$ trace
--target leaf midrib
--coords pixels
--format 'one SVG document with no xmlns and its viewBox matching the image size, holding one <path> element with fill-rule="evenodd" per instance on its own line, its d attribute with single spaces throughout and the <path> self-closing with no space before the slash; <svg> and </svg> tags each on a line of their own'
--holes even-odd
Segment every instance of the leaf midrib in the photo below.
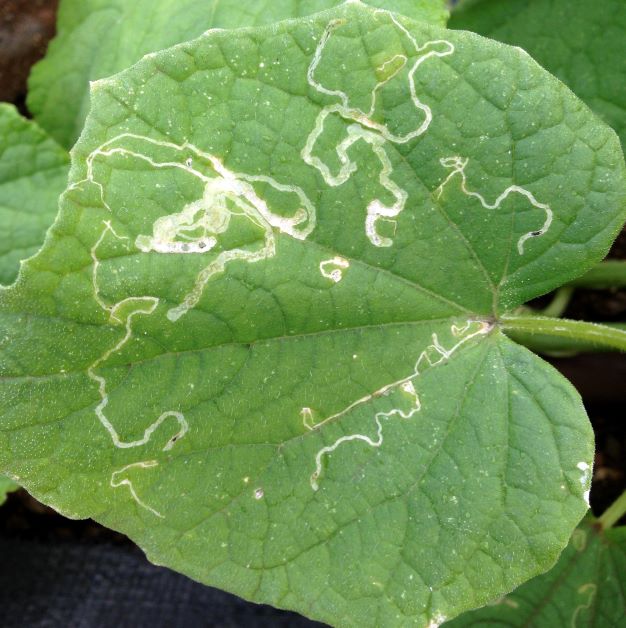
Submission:
<svg viewBox="0 0 626 628">
<path fill-rule="evenodd" d="M 454 317 L 440 317 L 442 318 L 427 319 L 415 321 L 404 321 L 383 323 L 331 329 L 288 335 L 275 336 L 246 341 L 232 341 L 204 347 L 174 351 L 169 350 L 156 355 L 129 363 L 124 363 L 101 367 L 103 370 L 121 368 L 129 366 L 133 367 L 164 358 L 187 355 L 237 346 L 252 347 L 259 345 L 292 340 L 300 340 L 313 337 L 345 332 L 352 332 L 356 333 L 370 329 L 380 329 L 388 327 L 411 326 L 434 324 L 454 321 Z M 0 381 L 43 380 L 84 374 L 91 364 L 80 369 L 67 371 L 60 373 L 45 373 L 38 375 L 0 375 Z M 149 336 L 143 336 L 159 344 L 158 340 Z M 53 317 L 41 317 L 45 320 Z"/>
</svg>

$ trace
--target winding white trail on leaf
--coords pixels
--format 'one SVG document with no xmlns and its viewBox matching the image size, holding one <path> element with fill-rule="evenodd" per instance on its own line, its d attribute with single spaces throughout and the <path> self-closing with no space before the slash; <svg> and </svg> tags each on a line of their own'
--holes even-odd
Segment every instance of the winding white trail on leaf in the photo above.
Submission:
<svg viewBox="0 0 626 628">
<path fill-rule="evenodd" d="M 519 239 L 517 245 L 519 255 L 523 255 L 525 243 L 530 239 L 542 236 L 547 232 L 553 221 L 553 212 L 550 206 L 539 202 L 530 191 L 517 185 L 511 185 L 500 194 L 493 203 L 489 203 L 480 193 L 468 189 L 467 178 L 465 171 L 470 159 L 454 156 L 440 159 L 441 165 L 452 171 L 435 192 L 440 198 L 445 188 L 456 176 L 460 178 L 462 192 L 467 196 L 477 199 L 485 209 L 497 210 L 510 195 L 517 194 L 527 199 L 532 206 L 544 212 L 546 217 L 543 225 L 539 228 L 522 235 Z"/>
<path fill-rule="evenodd" d="M 339 283 L 343 278 L 344 271 L 346 271 L 350 266 L 350 262 L 341 256 L 335 256 L 334 258 L 322 261 L 319 265 L 320 272 L 324 278 L 329 279 L 335 283 Z"/>
<path fill-rule="evenodd" d="M 584 490 L 583 497 L 588 506 L 590 505 L 589 499 L 590 495 L 590 490 L 592 475 L 592 470 L 589 464 L 583 461 L 582 461 L 577 464 L 577 468 L 582 472 L 580 479 L 580 482 Z"/>
<path fill-rule="evenodd" d="M 117 478 L 130 469 L 139 468 L 143 469 L 152 468 L 158 466 L 158 462 L 155 460 L 150 460 L 129 464 L 114 472 L 111 477 L 110 486 L 115 489 L 123 486 L 127 486 L 131 495 L 138 505 L 160 518 L 165 518 L 162 514 L 141 500 L 139 496 L 138 496 L 132 483 L 128 478 L 119 479 Z"/>
<path fill-rule="evenodd" d="M 229 262 L 240 260 L 252 263 L 271 258 L 276 252 L 275 229 L 296 239 L 305 240 L 316 227 L 316 208 L 300 187 L 281 183 L 269 176 L 235 172 L 225 167 L 221 159 L 189 143 L 177 144 L 130 133 L 124 133 L 111 139 L 92 152 L 87 159 L 87 181 L 99 187 L 102 204 L 111 211 L 104 197 L 104 187 L 94 176 L 95 159 L 119 156 L 142 160 L 155 169 L 179 169 L 199 179 L 204 186 L 202 197 L 186 206 L 179 212 L 160 217 L 154 222 L 152 235 L 138 235 L 134 245 L 144 253 L 155 252 L 163 254 L 207 254 L 218 245 L 220 235 L 227 232 L 232 216 L 244 216 L 264 231 L 264 246 L 257 250 L 238 248 L 222 251 L 196 277 L 195 285 L 184 297 L 181 303 L 167 312 L 167 318 L 175 322 L 196 306 L 211 278 L 222 273 Z M 267 203 L 255 191 L 253 183 L 269 185 L 280 193 L 295 195 L 301 206 L 289 218 L 272 212 Z M 147 148 L 163 148 L 179 154 L 179 160 L 158 160 L 148 153 L 120 145 L 120 142 L 145 144 Z M 208 174 L 203 173 L 194 163 L 201 163 Z"/>
<path fill-rule="evenodd" d="M 197 305 L 209 280 L 216 274 L 223 272 L 227 263 L 236 260 L 255 262 L 275 256 L 275 229 L 299 240 L 306 239 L 316 226 L 316 209 L 300 187 L 282 184 L 271 177 L 234 172 L 226 168 L 218 158 L 190 144 L 177 145 L 130 133 L 123 133 L 102 144 L 87 157 L 87 177 L 69 188 L 76 189 L 86 184 L 94 185 L 98 191 L 101 204 L 111 215 L 115 215 L 106 198 L 105 186 L 96 175 L 96 162 L 115 156 L 143 161 L 156 169 L 174 168 L 182 170 L 199 179 L 203 185 L 203 197 L 187 205 L 179 212 L 160 217 L 155 221 L 150 235 L 138 235 L 133 244 L 128 236 L 119 233 L 110 220 L 103 221 L 103 228 L 91 249 L 93 294 L 96 302 L 108 315 L 111 323 L 124 326 L 125 332 L 122 338 L 104 352 L 87 370 L 88 377 L 97 384 L 100 400 L 94 412 L 110 436 L 114 446 L 120 450 L 146 446 L 160 426 L 170 419 L 178 423 L 178 431 L 168 439 L 162 450 L 168 451 L 189 432 L 189 425 L 182 412 L 175 410 L 164 411 L 145 431 L 140 439 L 124 440 L 106 413 L 109 400 L 106 378 L 101 374 L 101 369 L 110 358 L 121 351 L 133 337 L 133 324 L 136 317 L 153 315 L 161 301 L 155 296 L 129 297 L 115 303 L 108 303 L 102 295 L 100 250 L 107 237 L 122 242 L 128 251 L 136 249 L 144 253 L 175 254 L 207 254 L 217 245 L 219 236 L 227 231 L 233 216 L 245 216 L 264 233 L 263 246 L 256 250 L 236 249 L 222 251 L 198 274 L 194 286 L 180 304 L 167 312 L 167 316 L 173 323 Z M 279 192 L 296 195 L 301 206 L 289 217 L 274 214 L 254 190 L 253 183 L 267 184 Z M 128 486 L 131 495 L 140 506 L 161 517 L 160 513 L 139 499 L 130 479 L 119 479 L 121 473 L 132 468 L 148 468 L 157 465 L 156 461 L 129 464 L 111 475 L 110 487 Z M 172 152 L 179 159 L 158 160 L 149 150 L 164 149 Z M 200 162 L 206 172 L 194 167 L 194 161 Z"/>
<path fill-rule="evenodd" d="M 211 259 L 197 275 L 193 286 L 179 304 L 167 311 L 166 318 L 175 323 L 198 304 L 209 281 L 234 261 L 253 263 L 274 257 L 276 253 L 276 230 L 298 240 L 305 240 L 316 227 L 316 208 L 300 186 L 282 183 L 267 175 L 238 172 L 226 167 L 220 158 L 187 142 L 178 144 L 131 133 L 123 133 L 99 145 L 86 159 L 86 178 L 72 185 L 70 189 L 90 184 L 98 190 L 101 204 L 111 215 L 115 214 L 107 201 L 104 182 L 99 179 L 97 165 L 114 157 L 143 161 L 152 168 L 181 170 L 202 182 L 202 195 L 178 211 L 155 219 L 150 234 L 139 234 L 133 241 L 109 220 L 104 221 L 102 231 L 91 249 L 94 299 L 114 324 L 124 326 L 125 332 L 122 338 L 104 352 L 87 370 L 88 377 L 97 384 L 100 400 L 94 413 L 110 436 L 115 448 L 124 449 L 146 446 L 164 422 L 175 421 L 179 430 L 164 444 L 163 451 L 169 450 L 188 433 L 189 426 L 182 411 L 174 410 L 165 411 L 135 440 L 123 439 L 105 412 L 109 404 L 107 382 L 101 371 L 106 362 L 125 347 L 133 337 L 133 323 L 138 316 L 153 316 L 161 301 L 155 296 L 129 297 L 115 303 L 108 303 L 104 297 L 100 278 L 102 262 L 100 252 L 106 238 L 113 238 L 124 243 L 128 250 L 159 254 L 210 255 Z M 405 207 L 409 195 L 393 179 L 393 164 L 387 151 L 388 144 L 404 144 L 424 134 L 432 122 L 432 111 L 417 95 L 415 76 L 421 65 L 430 58 L 441 58 L 455 53 L 453 44 L 445 40 L 430 41 L 421 46 L 392 13 L 380 10 L 375 13 L 388 20 L 408 41 L 414 53 L 392 55 L 376 69 L 385 77 L 374 86 L 367 111 L 351 106 L 349 95 L 345 91 L 328 89 L 316 79 L 316 73 L 332 35 L 344 22 L 334 21 L 328 25 L 319 43 L 307 72 L 308 84 L 322 95 L 338 98 L 339 102 L 322 108 L 302 151 L 304 161 L 318 170 L 328 185 L 335 187 L 344 184 L 359 167 L 349 156 L 350 147 L 361 140 L 368 144 L 380 163 L 379 182 L 396 200 L 388 206 L 377 198 L 369 203 L 365 220 L 365 233 L 375 247 L 390 247 L 394 239 L 378 233 L 379 222 L 386 222 L 394 231 L 396 218 Z M 407 419 L 421 409 L 412 379 L 419 375 L 419 363 L 439 364 L 470 339 L 489 330 L 481 322 L 477 331 L 469 332 L 473 321 L 465 328 L 451 330 L 463 338 L 450 349 L 445 349 L 434 335 L 433 342 L 419 357 L 411 375 L 355 402 L 343 411 L 316 424 L 312 423 L 311 412 L 303 408 L 303 419 L 308 429 L 316 429 L 375 397 L 396 389 L 411 399 L 409 411 L 397 409 L 375 415 L 376 437 L 357 434 L 343 437 L 316 454 L 316 471 L 311 477 L 311 485 L 316 491 L 323 458 L 348 441 L 361 440 L 375 448 L 383 443 L 382 421 L 394 416 Z M 409 65 L 406 77 L 413 105 L 423 116 L 421 123 L 404 135 L 395 134 L 385 125 L 375 120 L 380 91 Z M 439 194 L 455 175 L 461 175 L 463 192 L 478 199 L 485 207 L 497 208 L 511 192 L 522 194 L 536 207 L 546 211 L 547 218 L 542 230 L 523 235 L 518 245 L 521 254 L 525 240 L 543 234 L 550 226 L 552 214 L 548 206 L 537 202 L 529 191 L 512 185 L 491 205 L 480 194 L 467 190 L 464 168 L 467 163 L 449 158 L 443 165 L 454 170 L 440 187 Z M 347 135 L 335 148 L 341 167 L 334 175 L 329 166 L 313 154 L 329 116 L 334 114 L 348 122 Z M 243 217 L 263 233 L 256 248 L 233 248 L 218 252 L 221 236 L 227 233 L 233 219 Z M 255 190 L 255 184 L 268 185 L 276 192 L 296 196 L 298 208 L 287 216 L 274 212 Z M 340 282 L 350 262 L 338 256 L 319 263 L 321 275 L 336 283 Z M 162 516 L 141 501 L 128 480 L 119 480 L 120 473 L 133 467 L 146 468 L 158 463 L 151 461 L 131 464 L 112 474 L 111 487 L 128 486 L 133 499 L 158 516 Z M 434 360 L 429 356 L 433 350 L 437 356 Z"/>
<path fill-rule="evenodd" d="M 115 447 L 121 449 L 129 449 L 147 445 L 155 432 L 166 420 L 173 419 L 178 423 L 178 431 L 168 439 L 162 450 L 168 451 L 187 434 L 189 427 L 183 413 L 176 411 L 165 411 L 144 431 L 142 438 L 135 440 L 123 440 L 105 412 L 109 402 L 106 378 L 97 371 L 113 354 L 117 353 L 131 340 L 133 319 L 138 316 L 150 316 L 156 309 L 160 300 L 154 297 L 130 297 L 114 304 L 108 304 L 102 297 L 98 278 L 101 262 L 98 256 L 98 249 L 108 235 L 128 245 L 128 238 L 118 234 L 109 221 L 105 221 L 102 232 L 91 250 L 92 266 L 92 281 L 95 300 L 104 311 L 108 312 L 110 321 L 115 324 L 124 325 L 125 334 L 117 343 L 105 351 L 87 370 L 88 377 L 97 384 L 100 400 L 95 410 L 97 418 L 109 434 Z M 150 468 L 158 465 L 157 461 L 149 461 L 130 464 L 111 474 L 110 483 L 111 488 L 127 486 L 133 499 L 142 507 L 159 517 L 163 516 L 139 498 L 131 481 L 127 479 L 119 480 L 118 477 L 125 471 L 132 468 Z M 123 311 L 128 306 L 128 312 Z"/>
<path fill-rule="evenodd" d="M 361 441 L 374 448 L 378 448 L 384 443 L 383 422 L 394 417 L 408 420 L 421 410 L 421 403 L 415 387 L 415 381 L 425 369 L 436 366 L 449 360 L 457 350 L 477 337 L 489 334 L 493 328 L 493 323 L 489 321 L 469 320 L 461 327 L 453 325 L 450 330 L 451 334 L 459 340 L 449 348 L 443 347 L 436 333 L 432 335 L 432 343 L 421 352 L 416 361 L 413 372 L 407 376 L 384 386 L 377 390 L 355 401 L 339 412 L 315 423 L 312 408 L 302 408 L 301 415 L 305 428 L 311 431 L 319 430 L 323 426 L 340 418 L 359 407 L 378 398 L 398 392 L 410 398 L 411 402 L 409 409 L 395 408 L 387 412 L 377 412 L 374 416 L 376 431 L 375 438 L 361 433 L 356 433 L 343 436 L 330 445 L 322 447 L 315 456 L 315 469 L 310 478 L 311 488 L 315 491 L 319 490 L 319 479 L 322 473 L 323 459 L 343 444 L 354 441 Z"/>
<path fill-rule="evenodd" d="M 379 234 L 377 223 L 381 220 L 390 224 L 391 230 L 395 230 L 395 218 L 404 210 L 409 194 L 392 179 L 393 165 L 387 151 L 386 144 L 404 144 L 422 135 L 428 130 L 433 118 L 432 109 L 419 99 L 414 76 L 422 64 L 430 58 L 443 57 L 453 54 L 455 49 L 453 44 L 446 40 L 432 40 L 420 46 L 412 35 L 391 12 L 377 9 L 375 15 L 385 17 L 408 41 L 416 56 L 413 60 L 407 75 L 411 100 L 416 110 L 423 114 L 423 121 L 414 129 L 403 135 L 395 134 L 386 125 L 374 120 L 381 89 L 397 76 L 409 63 L 409 57 L 403 54 L 397 54 L 384 61 L 377 69 L 382 74 L 388 75 L 376 84 L 372 91 L 369 110 L 365 111 L 350 105 L 350 96 L 342 90 L 327 88 L 316 79 L 316 72 L 324 56 L 328 43 L 337 29 L 347 22 L 341 19 L 331 21 L 322 35 L 307 73 L 308 84 L 319 93 L 326 96 L 338 98 L 341 102 L 325 106 L 318 115 L 314 128 L 308 137 L 301 154 L 304 161 L 318 170 L 328 185 L 335 187 L 342 185 L 358 170 L 358 165 L 348 154 L 351 147 L 361 140 L 368 144 L 380 163 L 379 184 L 395 198 L 394 204 L 387 205 L 377 198 L 369 203 L 365 223 L 365 233 L 375 247 L 391 247 L 394 239 Z M 346 129 L 347 136 L 334 148 L 340 164 L 338 174 L 334 174 L 325 162 L 313 154 L 317 144 L 324 131 L 327 119 L 334 114 L 352 123 Z"/>
<path fill-rule="evenodd" d="M 588 583 L 580 586 L 577 590 L 577 594 L 581 596 L 587 595 L 587 600 L 576 607 L 572 616 L 570 624 L 571 628 L 577 628 L 580 615 L 586 610 L 590 609 L 597 593 L 597 585 L 593 583 Z"/>
<path fill-rule="evenodd" d="M 128 240 L 116 232 L 109 221 L 105 221 L 103 231 L 91 250 L 92 263 L 92 277 L 95 299 L 102 308 L 109 313 L 110 321 L 125 326 L 125 335 L 93 363 L 87 370 L 88 377 L 96 382 L 101 400 L 95 410 L 96 415 L 110 435 L 115 447 L 125 449 L 143 446 L 149 442 L 153 434 L 164 421 L 171 417 L 179 423 L 179 430 L 163 447 L 164 452 L 171 449 L 176 441 L 184 437 L 188 430 L 188 425 L 182 413 L 175 411 L 170 411 L 162 413 L 153 424 L 146 429 L 142 438 L 134 441 L 126 441 L 121 439 L 118 432 L 105 414 L 105 410 L 109 402 L 106 379 L 97 372 L 100 366 L 106 362 L 112 355 L 119 352 L 129 341 L 132 337 L 132 325 L 134 317 L 144 315 L 151 315 L 155 310 L 159 302 L 157 298 L 151 297 L 130 297 L 112 305 L 107 304 L 101 297 L 98 281 L 98 275 L 100 263 L 97 252 L 107 234 L 111 234 L 119 240 Z M 132 304 L 132 309 L 126 314 L 122 311 L 128 304 Z"/>
</svg>

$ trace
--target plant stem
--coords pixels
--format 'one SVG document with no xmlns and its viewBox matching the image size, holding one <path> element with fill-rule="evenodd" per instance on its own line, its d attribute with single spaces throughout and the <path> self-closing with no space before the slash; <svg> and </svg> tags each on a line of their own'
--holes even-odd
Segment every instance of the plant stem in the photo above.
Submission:
<svg viewBox="0 0 626 628">
<path fill-rule="evenodd" d="M 560 337 L 552 335 L 514 331 L 508 331 L 507 334 L 512 340 L 530 349 L 534 352 L 555 357 L 569 357 L 582 353 L 590 353 L 612 351 L 619 350 L 613 347 L 608 347 L 569 337 Z M 605 324 L 607 326 L 626 331 L 626 324 L 615 323 Z"/>
<path fill-rule="evenodd" d="M 550 304 L 540 313 L 546 317 L 561 317 L 565 312 L 574 292 L 574 287 L 570 285 L 559 288 L 556 292 Z"/>
<path fill-rule="evenodd" d="M 600 263 L 583 276 L 571 282 L 569 285 L 581 288 L 599 289 L 612 288 L 622 288 L 626 287 L 626 261 L 616 260 L 609 260 Z"/>
<path fill-rule="evenodd" d="M 500 318 L 499 324 L 504 331 L 519 332 L 526 334 L 570 339 L 574 345 L 573 349 L 580 349 L 580 345 L 588 345 L 626 352 L 626 330 L 616 326 L 610 326 L 580 321 L 539 316 L 508 316 Z"/>
<path fill-rule="evenodd" d="M 626 490 L 598 519 L 598 522 L 604 530 L 611 528 L 626 514 Z"/>
</svg>

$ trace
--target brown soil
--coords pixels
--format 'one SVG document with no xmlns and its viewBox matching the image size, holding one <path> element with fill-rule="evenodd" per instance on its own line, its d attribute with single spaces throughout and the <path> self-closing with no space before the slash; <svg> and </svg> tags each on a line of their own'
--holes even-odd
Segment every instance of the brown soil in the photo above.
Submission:
<svg viewBox="0 0 626 628">
<path fill-rule="evenodd" d="M 1 0 L 0 5 L 0 100 L 15 103 L 24 113 L 24 103 L 27 87 L 26 82 L 31 66 L 45 54 L 48 42 L 55 34 L 55 23 L 58 0 Z"/>
</svg>

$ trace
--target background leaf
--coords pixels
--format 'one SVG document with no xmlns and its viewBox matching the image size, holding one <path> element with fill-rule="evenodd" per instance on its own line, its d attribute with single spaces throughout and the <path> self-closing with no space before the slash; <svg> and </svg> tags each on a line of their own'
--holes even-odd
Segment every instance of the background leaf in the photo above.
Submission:
<svg viewBox="0 0 626 628">
<path fill-rule="evenodd" d="M 74 153 L 69 187 L 44 250 L 26 265 L 17 285 L 0 293 L 0 315 L 5 333 L 0 340 L 0 468 L 20 476 L 31 494 L 72 517 L 93 517 L 135 539 L 153 560 L 256 601 L 287 607 L 335 625 L 432 625 L 491 600 L 552 566 L 586 510 L 594 436 L 577 393 L 553 368 L 502 335 L 497 316 L 583 272 L 604 255 L 625 217 L 624 162 L 617 137 L 560 83 L 523 53 L 468 33 L 446 31 L 352 3 L 330 12 L 265 28 L 214 33 L 146 58 L 126 72 L 92 86 L 93 111 Z"/>
<path fill-rule="evenodd" d="M 196 37 L 211 28 L 234 28 L 272 23 L 284 19 L 304 16 L 338 5 L 341 0 L 193 0 L 61 0 L 59 12 L 57 37 L 51 44 L 45 59 L 35 66 L 29 82 L 28 106 L 38 123 L 67 148 L 73 145 L 81 132 L 89 106 L 89 82 L 109 76 L 130 66 L 144 55 Z M 410 17 L 444 25 L 448 17 L 445 0 L 369 0 L 368 4 L 400 12 Z"/>
<path fill-rule="evenodd" d="M 58 208 L 58 198 L 66 186 L 69 163 L 69 155 L 34 124 L 23 118 L 12 105 L 0 104 L 0 284 L 8 285 L 14 281 L 18 272 L 20 260 L 30 257 L 40 248 L 47 230 L 52 223 Z"/>
<path fill-rule="evenodd" d="M 450 28 L 470 30 L 503 42 L 522 47 L 542 65 L 563 81 L 601 117 L 617 131 L 621 138 L 622 145 L 626 147 L 626 4 L 621 0 L 532 0 L 470 0 L 457 6 L 450 21 Z"/>
<path fill-rule="evenodd" d="M 6 497 L 8 493 L 17 489 L 18 485 L 4 476 L 0 476 L 0 506 L 6 501 Z"/>
<path fill-rule="evenodd" d="M 553 569 L 527 583 L 512 593 L 483 608 L 466 614 L 455 620 L 445 624 L 446 628 L 466 628 L 474 626 L 485 628 L 496 626 L 539 628 L 546 626 L 596 627 L 623 626 L 626 595 L 626 527 L 600 531 L 589 517 L 574 533 L 568 546 Z"/>
</svg>

